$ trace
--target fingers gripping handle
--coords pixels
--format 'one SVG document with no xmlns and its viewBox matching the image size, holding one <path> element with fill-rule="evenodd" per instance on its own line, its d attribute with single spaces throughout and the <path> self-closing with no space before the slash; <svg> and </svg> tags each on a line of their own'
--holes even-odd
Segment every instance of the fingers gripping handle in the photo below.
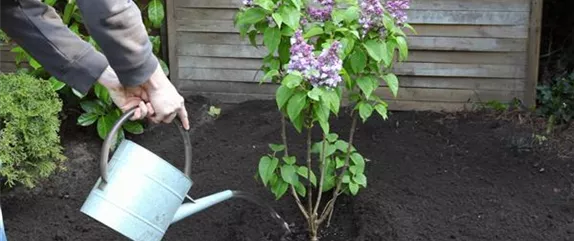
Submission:
<svg viewBox="0 0 574 241">
<path fill-rule="evenodd" d="M 104 140 L 101 152 L 100 167 L 101 177 L 104 182 L 108 182 L 108 163 L 111 146 L 113 139 L 118 131 L 127 120 L 133 116 L 137 108 L 138 107 L 134 107 L 120 116 Z M 185 161 L 184 174 L 189 177 L 191 172 L 191 162 L 192 152 L 191 143 L 189 135 L 189 132 L 184 129 L 182 125 L 181 120 L 175 119 L 177 123 L 176 124 L 181 135 L 182 135 L 184 144 L 185 152 Z"/>
</svg>

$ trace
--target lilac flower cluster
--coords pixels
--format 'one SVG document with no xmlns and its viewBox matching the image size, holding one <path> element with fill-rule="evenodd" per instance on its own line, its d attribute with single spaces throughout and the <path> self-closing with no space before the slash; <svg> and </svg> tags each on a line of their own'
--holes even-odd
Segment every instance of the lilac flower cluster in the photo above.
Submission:
<svg viewBox="0 0 574 241">
<path fill-rule="evenodd" d="M 359 23 L 363 30 L 363 34 L 364 34 L 373 28 L 377 28 L 381 27 L 382 23 L 383 10 L 383 6 L 379 0 L 361 0 L 360 5 L 361 11 L 361 15 L 359 19 Z"/>
<path fill-rule="evenodd" d="M 292 45 L 290 51 L 291 55 L 289 64 L 288 65 L 288 73 L 296 71 L 300 72 L 304 79 L 308 80 L 313 86 L 319 86 L 336 87 L 342 80 L 339 73 L 342 68 L 342 60 L 339 58 L 338 53 L 342 46 L 339 42 L 335 42 L 327 49 L 322 51 L 322 52 L 317 59 L 313 54 L 314 47 L 306 42 L 303 37 L 301 30 L 297 30 L 291 39 L 291 43 Z"/>
<path fill-rule="evenodd" d="M 254 5 L 253 0 L 243 0 L 243 5 L 247 6 L 245 7 L 250 7 Z"/>
<path fill-rule="evenodd" d="M 410 8 L 410 0 L 388 0 L 385 5 L 385 8 L 389 11 L 390 15 L 394 18 L 398 26 L 402 26 L 407 20 L 407 15 L 405 10 Z"/>
<path fill-rule="evenodd" d="M 308 8 L 308 12 L 311 18 L 317 21 L 327 21 L 331 18 L 331 14 L 335 5 L 335 1 L 333 0 L 315 0 L 315 3 L 317 3 L 323 7 L 319 7 L 309 6 Z"/>
<path fill-rule="evenodd" d="M 310 79 L 312 86 L 325 86 L 333 88 L 337 86 L 342 80 L 341 76 L 339 74 L 342 68 L 342 61 L 338 55 L 339 50 L 342 48 L 342 44 L 336 41 L 325 51 L 325 49 L 320 55 L 317 60 L 319 69 L 319 78 Z"/>
</svg>

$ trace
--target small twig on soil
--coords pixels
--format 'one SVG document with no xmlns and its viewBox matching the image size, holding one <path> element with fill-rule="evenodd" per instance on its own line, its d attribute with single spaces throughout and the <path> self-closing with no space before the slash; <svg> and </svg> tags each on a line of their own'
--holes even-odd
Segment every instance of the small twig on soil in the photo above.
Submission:
<svg viewBox="0 0 574 241">
<path fill-rule="evenodd" d="M 286 123 L 285 118 L 282 114 L 281 117 L 281 135 L 284 147 L 284 152 L 285 156 L 288 156 L 288 149 L 286 131 Z M 294 198 L 301 212 L 306 219 L 310 218 L 309 217 L 308 213 L 306 212 L 304 207 L 293 186 L 294 185 L 290 185 L 290 188 L 291 194 Z"/>
</svg>

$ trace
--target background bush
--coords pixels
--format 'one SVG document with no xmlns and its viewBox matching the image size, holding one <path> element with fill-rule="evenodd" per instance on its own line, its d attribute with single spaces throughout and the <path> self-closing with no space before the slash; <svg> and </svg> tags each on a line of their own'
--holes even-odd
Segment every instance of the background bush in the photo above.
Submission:
<svg viewBox="0 0 574 241">
<path fill-rule="evenodd" d="M 62 107 L 62 102 L 56 93 L 51 89 L 47 87 L 47 81 L 36 78 L 30 75 L 20 73 L 18 74 L 0 74 L 0 160 L 2 164 L 0 175 L 6 179 L 4 183 L 11 187 L 20 183 L 29 188 L 34 187 L 39 180 L 51 175 L 65 159 L 59 136 L 60 121 L 57 116 Z"/>
</svg>

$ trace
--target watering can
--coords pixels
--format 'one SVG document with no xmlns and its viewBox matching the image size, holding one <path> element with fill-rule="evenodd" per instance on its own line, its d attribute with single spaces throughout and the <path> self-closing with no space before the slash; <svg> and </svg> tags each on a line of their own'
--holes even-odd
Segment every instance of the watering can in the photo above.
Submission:
<svg viewBox="0 0 574 241">
<path fill-rule="evenodd" d="M 143 241 L 160 241 L 170 225 L 207 208 L 233 197 L 234 191 L 228 190 L 216 193 L 193 201 L 187 194 L 193 184 L 190 177 L 191 167 L 191 145 L 188 132 L 183 129 L 180 122 L 176 120 L 185 145 L 185 165 L 184 173 L 147 149 L 131 141 L 124 138 L 117 147 L 108 164 L 108 157 L 112 141 L 124 122 L 133 115 L 136 109 L 125 112 L 114 125 L 104 141 L 101 151 L 100 168 L 101 174 L 84 203 L 80 211 L 126 237 L 132 240 Z M 188 201 L 184 202 L 187 196 Z"/>
</svg>

